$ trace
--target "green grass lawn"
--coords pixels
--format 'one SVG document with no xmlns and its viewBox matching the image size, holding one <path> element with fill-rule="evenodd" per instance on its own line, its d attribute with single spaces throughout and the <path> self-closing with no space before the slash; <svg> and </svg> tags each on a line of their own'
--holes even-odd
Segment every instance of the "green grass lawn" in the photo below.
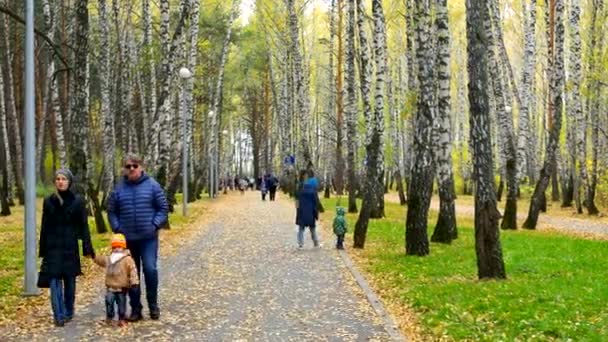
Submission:
<svg viewBox="0 0 608 342">
<path fill-rule="evenodd" d="M 431 244 L 431 254 L 426 257 L 404 256 L 405 207 L 386 202 L 386 218 L 370 222 L 365 250 L 357 255 L 356 259 L 385 301 L 401 304 L 413 309 L 425 337 L 434 339 L 445 338 L 457 340 L 567 340 L 608 341 L 608 269 L 605 264 L 608 259 L 608 243 L 601 241 L 595 241 L 538 231 L 501 231 L 501 239 L 508 280 L 501 281 L 478 281 L 474 245 L 474 233 L 471 220 L 462 220 L 458 239 L 451 245 Z M 326 224 L 330 223 L 335 211 L 335 199 L 324 200 L 323 204 L 327 210 L 323 217 Z M 352 234 L 357 215 L 348 215 L 349 231 L 347 238 L 347 249 L 352 245 Z M 436 218 L 435 213 L 431 213 L 429 238 Z M 345 206 L 348 202 L 343 198 L 340 205 Z"/>
</svg>

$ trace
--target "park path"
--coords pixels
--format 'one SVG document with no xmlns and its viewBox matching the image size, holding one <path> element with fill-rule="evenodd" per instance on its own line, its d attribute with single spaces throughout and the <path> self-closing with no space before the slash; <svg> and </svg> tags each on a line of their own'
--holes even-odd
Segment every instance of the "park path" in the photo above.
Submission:
<svg viewBox="0 0 608 342">
<path fill-rule="evenodd" d="M 564 214 L 552 216 L 552 214 L 540 213 L 537 228 L 540 230 L 547 229 L 551 229 L 583 236 L 602 239 L 608 239 L 608 221 L 605 217 L 601 218 L 592 217 L 584 218 L 585 214 L 574 217 L 563 216 Z M 470 204 L 460 203 L 456 200 L 456 214 L 459 215 L 474 217 L 474 205 Z M 518 225 L 520 228 L 527 217 L 528 207 L 521 207 L 521 204 L 518 208 Z M 389 193 L 384 197 L 389 201 L 395 203 L 399 203 L 399 199 L 396 193 Z M 433 197 L 431 201 L 431 210 L 439 211 L 439 198 Z M 499 204 L 499 212 L 503 212 L 504 201 Z M 571 208 L 560 210 L 570 210 Z"/>
<path fill-rule="evenodd" d="M 257 192 L 248 192 L 244 195 L 231 194 L 216 200 L 225 202 L 199 234 L 181 248 L 175 256 L 159 258 L 161 320 L 151 321 L 144 308 L 145 321 L 129 324 L 128 328 L 109 327 L 103 324 L 104 312 L 102 283 L 95 289 L 100 295 L 90 297 L 90 303 L 80 303 L 74 320 L 60 328 L 52 327 L 49 313 L 46 331 L 21 331 L 10 340 L 44 341 L 65 340 L 112 340 L 233 341 L 393 341 L 383 323 L 383 317 L 378 315 L 332 245 L 334 237 L 321 233 L 322 248 L 314 248 L 308 236 L 303 250 L 296 249 L 294 220 L 295 210 L 292 200 L 279 196 L 276 202 L 261 202 Z"/>
</svg>

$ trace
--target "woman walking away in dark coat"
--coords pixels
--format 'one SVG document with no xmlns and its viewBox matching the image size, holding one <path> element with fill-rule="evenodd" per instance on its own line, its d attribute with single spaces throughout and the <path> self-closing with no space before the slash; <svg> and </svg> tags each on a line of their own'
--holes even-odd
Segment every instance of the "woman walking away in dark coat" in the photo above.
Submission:
<svg viewBox="0 0 608 342">
<path fill-rule="evenodd" d="M 55 180 L 56 192 L 44 199 L 39 248 L 39 256 L 43 258 L 41 268 L 39 283 L 39 287 L 49 287 L 55 325 L 62 326 L 73 317 L 74 311 L 76 276 L 81 275 L 81 270 L 78 239 L 83 241 L 83 255 L 94 257 L 94 252 L 91 241 L 84 199 L 75 195 L 70 189 L 73 177 L 71 172 L 67 169 L 60 169 L 55 174 Z M 47 283 L 42 279 L 49 279 Z"/>
<path fill-rule="evenodd" d="M 313 184 L 308 183 L 308 173 L 304 170 L 300 175 L 300 186 L 296 196 L 296 223 L 299 228 L 297 236 L 298 243 L 298 247 L 302 249 L 304 242 L 304 232 L 306 227 L 309 227 L 314 246 L 318 247 L 319 243 L 316 231 L 316 221 L 318 218 L 318 202 L 316 190 Z"/>
</svg>

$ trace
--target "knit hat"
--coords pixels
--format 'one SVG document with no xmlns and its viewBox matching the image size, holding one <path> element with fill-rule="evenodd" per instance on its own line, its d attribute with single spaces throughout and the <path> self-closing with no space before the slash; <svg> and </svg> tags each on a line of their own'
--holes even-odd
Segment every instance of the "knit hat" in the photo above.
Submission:
<svg viewBox="0 0 608 342">
<path fill-rule="evenodd" d="M 69 169 L 65 168 L 61 168 L 55 172 L 55 177 L 59 176 L 57 175 L 62 175 L 66 177 L 71 187 L 73 180 L 73 175 L 71 171 Z"/>
<path fill-rule="evenodd" d="M 121 248 L 126 249 L 127 245 L 126 244 L 126 239 L 124 235 L 119 233 L 115 233 L 117 234 L 113 234 L 111 242 L 111 247 L 114 248 Z"/>
<path fill-rule="evenodd" d="M 343 207 L 337 207 L 336 210 L 336 214 L 339 216 L 343 216 L 345 215 L 345 211 Z"/>
</svg>

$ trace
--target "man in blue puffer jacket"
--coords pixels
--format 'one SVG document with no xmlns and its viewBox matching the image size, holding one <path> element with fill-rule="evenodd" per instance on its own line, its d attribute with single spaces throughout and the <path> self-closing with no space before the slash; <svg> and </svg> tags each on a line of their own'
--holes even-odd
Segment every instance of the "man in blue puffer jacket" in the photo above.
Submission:
<svg viewBox="0 0 608 342">
<path fill-rule="evenodd" d="M 158 292 L 158 278 L 157 263 L 159 243 L 157 231 L 167 223 L 169 208 L 165 193 L 159 184 L 144 172 L 141 157 L 130 155 L 125 158 L 124 164 L 124 177 L 117 185 L 108 198 L 107 209 L 109 222 L 114 233 L 121 233 L 126 236 L 127 246 L 136 264 L 140 280 L 141 276 L 142 263 L 146 289 L 146 295 L 151 319 L 159 319 L 160 313 L 157 296 Z M 142 319 L 141 289 L 137 287 L 129 290 L 131 312 L 130 321 L 137 321 Z"/>
</svg>

